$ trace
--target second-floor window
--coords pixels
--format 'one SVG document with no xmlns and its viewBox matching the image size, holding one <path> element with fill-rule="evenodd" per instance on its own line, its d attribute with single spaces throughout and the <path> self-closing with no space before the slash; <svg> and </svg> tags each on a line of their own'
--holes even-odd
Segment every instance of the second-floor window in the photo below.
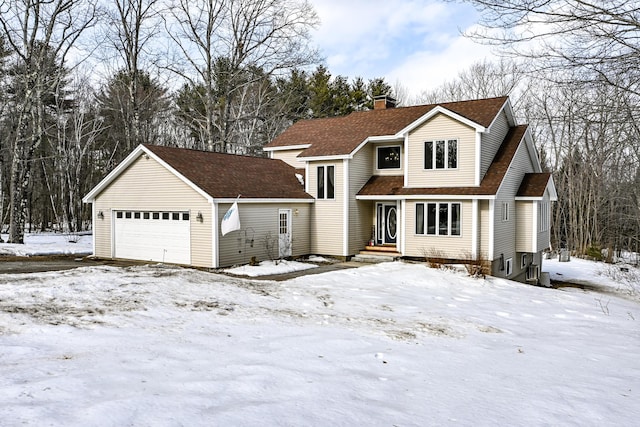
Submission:
<svg viewBox="0 0 640 427">
<path fill-rule="evenodd" d="M 335 199 L 335 167 L 332 165 L 328 166 L 317 166 L 317 199 Z"/>
<path fill-rule="evenodd" d="M 401 149 L 399 145 L 397 146 L 393 146 L 377 147 L 377 169 L 401 169 L 401 157 L 400 155 Z"/>
<path fill-rule="evenodd" d="M 424 161 L 425 159 L 424 169 L 456 169 L 458 166 L 458 143 L 457 139 L 449 139 L 447 140 L 440 140 L 426 141 L 425 146 Z"/>
</svg>

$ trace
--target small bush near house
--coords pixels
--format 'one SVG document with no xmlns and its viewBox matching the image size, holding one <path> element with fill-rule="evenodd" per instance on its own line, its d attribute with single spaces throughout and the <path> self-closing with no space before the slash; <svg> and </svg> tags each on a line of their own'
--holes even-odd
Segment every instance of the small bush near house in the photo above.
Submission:
<svg viewBox="0 0 640 427">
<path fill-rule="evenodd" d="M 586 256 L 594 260 L 601 261 L 603 260 L 603 257 L 601 248 L 596 246 L 590 246 L 587 250 L 586 252 Z"/>
<path fill-rule="evenodd" d="M 430 248 L 426 249 L 423 249 L 422 252 L 426 262 L 430 268 L 440 268 L 448 263 L 446 258 L 441 250 L 434 248 Z"/>
<path fill-rule="evenodd" d="M 470 251 L 463 251 L 461 258 L 466 269 L 468 274 L 472 277 L 479 278 L 484 278 L 490 274 L 491 268 L 491 262 L 485 257 L 481 254 L 473 256 Z"/>
</svg>

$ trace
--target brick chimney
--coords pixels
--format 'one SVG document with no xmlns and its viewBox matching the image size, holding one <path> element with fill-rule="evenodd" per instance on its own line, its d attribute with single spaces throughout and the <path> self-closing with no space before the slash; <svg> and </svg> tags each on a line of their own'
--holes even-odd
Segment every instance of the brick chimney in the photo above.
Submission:
<svg viewBox="0 0 640 427">
<path fill-rule="evenodd" d="M 386 95 L 379 95 L 374 97 L 374 110 L 380 110 L 394 108 L 396 107 L 396 102 L 397 102 L 394 98 L 390 96 L 385 94 Z"/>
</svg>

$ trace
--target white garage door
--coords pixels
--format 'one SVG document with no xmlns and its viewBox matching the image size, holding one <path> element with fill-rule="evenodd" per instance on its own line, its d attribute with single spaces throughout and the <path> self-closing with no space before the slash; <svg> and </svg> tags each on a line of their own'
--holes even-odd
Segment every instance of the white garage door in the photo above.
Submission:
<svg viewBox="0 0 640 427">
<path fill-rule="evenodd" d="M 171 263 L 182 264 L 190 264 L 190 224 L 188 212 L 166 211 L 162 212 L 154 211 L 120 211 L 114 211 L 114 257 L 119 258 Z"/>
</svg>

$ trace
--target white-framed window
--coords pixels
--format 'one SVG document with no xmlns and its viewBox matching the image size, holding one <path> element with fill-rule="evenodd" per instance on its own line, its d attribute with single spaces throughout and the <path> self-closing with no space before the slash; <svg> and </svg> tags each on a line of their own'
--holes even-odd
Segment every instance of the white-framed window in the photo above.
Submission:
<svg viewBox="0 0 640 427">
<path fill-rule="evenodd" d="M 331 165 L 325 166 L 317 166 L 317 199 L 335 199 L 335 166 Z"/>
<path fill-rule="evenodd" d="M 550 206 L 549 202 L 539 202 L 539 214 L 538 218 L 539 226 L 539 232 L 543 232 L 549 230 L 550 222 Z"/>
<path fill-rule="evenodd" d="M 388 169 L 401 169 L 401 145 L 395 145 L 393 146 L 383 146 L 377 147 L 376 151 L 377 157 L 377 169 L 381 170 Z"/>
<path fill-rule="evenodd" d="M 510 217 L 510 206 L 509 202 L 503 202 L 502 205 L 502 221 L 505 222 L 509 221 Z"/>
<path fill-rule="evenodd" d="M 522 254 L 521 257 L 521 269 L 524 269 L 527 265 L 527 254 Z"/>
<path fill-rule="evenodd" d="M 458 139 L 449 139 L 445 140 L 425 141 L 424 158 L 424 169 L 432 170 L 433 169 L 457 169 L 458 165 Z"/>
<path fill-rule="evenodd" d="M 505 262 L 505 274 L 507 277 L 511 275 L 513 271 L 513 260 L 512 258 L 508 258 Z"/>
<path fill-rule="evenodd" d="M 431 202 L 425 203 L 416 203 L 415 232 L 418 235 L 456 236 L 461 236 L 461 203 L 440 202 L 442 203 Z"/>
</svg>

